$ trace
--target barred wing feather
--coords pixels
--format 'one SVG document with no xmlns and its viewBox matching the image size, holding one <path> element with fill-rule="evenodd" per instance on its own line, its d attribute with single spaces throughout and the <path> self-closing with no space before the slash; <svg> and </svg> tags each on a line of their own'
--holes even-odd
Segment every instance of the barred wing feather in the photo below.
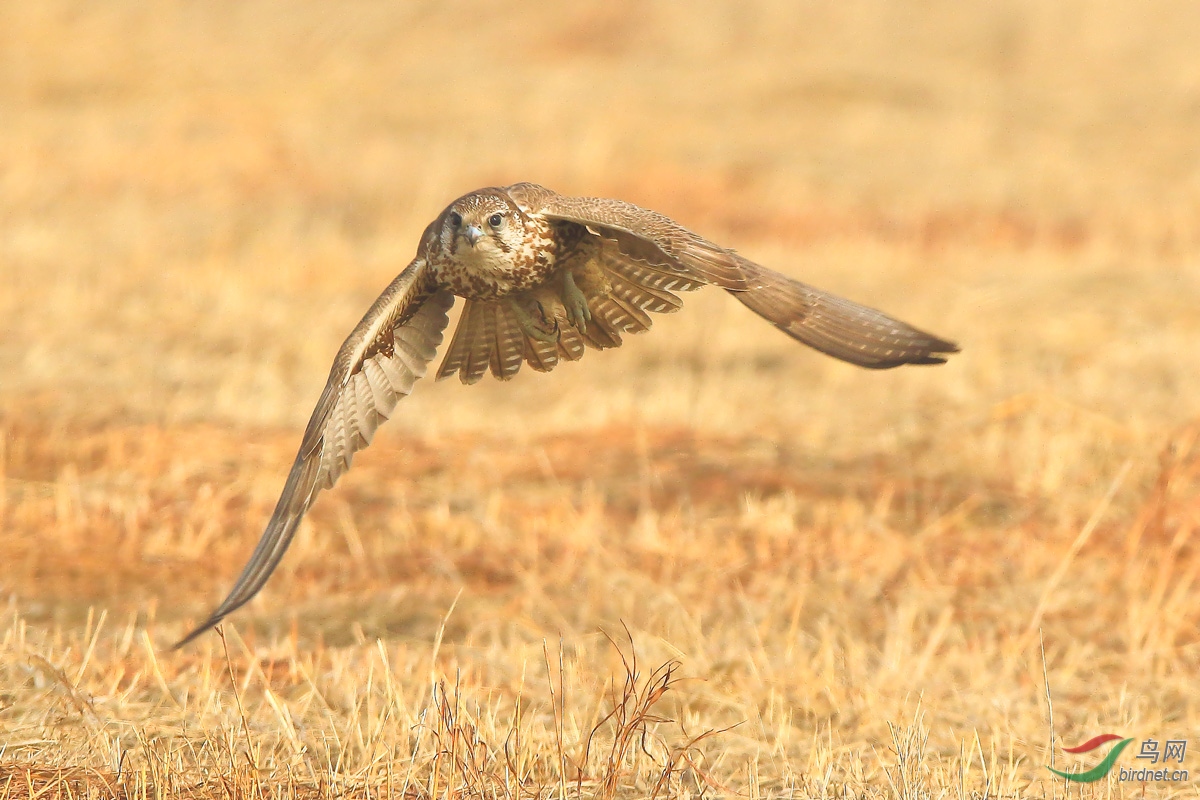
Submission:
<svg viewBox="0 0 1200 800">
<path fill-rule="evenodd" d="M 273 514 L 259 542 L 232 590 L 218 608 L 200 625 L 175 646 L 182 646 L 249 601 L 261 589 L 285 553 L 305 513 L 322 489 L 331 488 L 350 467 L 355 453 L 369 445 L 378 427 L 390 416 L 399 400 L 411 392 L 416 381 L 424 375 L 442 339 L 454 295 L 429 285 L 424 260 L 418 258 L 403 271 L 376 301 L 339 350 L 326 385 L 307 426 L 305 436 Z"/>
</svg>

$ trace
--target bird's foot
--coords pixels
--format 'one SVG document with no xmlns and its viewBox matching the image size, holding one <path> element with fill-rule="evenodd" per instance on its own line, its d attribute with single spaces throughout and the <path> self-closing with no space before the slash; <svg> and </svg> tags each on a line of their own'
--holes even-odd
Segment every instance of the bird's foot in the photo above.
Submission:
<svg viewBox="0 0 1200 800">
<path fill-rule="evenodd" d="M 586 297 L 576 284 L 571 269 L 563 269 L 563 292 L 562 299 L 568 321 L 582 333 L 586 332 L 586 323 L 592 319 L 592 314 L 588 305 Z"/>
<path fill-rule="evenodd" d="M 520 302 L 513 300 L 511 305 L 517 320 L 523 332 L 531 338 L 543 342 L 552 344 L 558 342 L 559 332 L 557 320 L 547 317 L 543 305 L 537 301 L 533 302 L 537 315 L 541 317 L 540 324 L 531 311 L 523 306 Z"/>
</svg>

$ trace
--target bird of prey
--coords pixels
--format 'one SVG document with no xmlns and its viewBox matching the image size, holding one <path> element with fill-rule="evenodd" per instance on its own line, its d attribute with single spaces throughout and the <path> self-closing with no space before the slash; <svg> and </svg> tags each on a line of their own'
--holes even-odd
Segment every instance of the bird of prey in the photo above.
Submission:
<svg viewBox="0 0 1200 800">
<path fill-rule="evenodd" d="M 791 337 L 830 356 L 873 370 L 908 364 L 939 364 L 958 346 L 879 312 L 794 280 L 706 240 L 663 215 L 620 200 L 566 196 L 530 182 L 478 190 L 453 201 L 424 231 L 415 257 L 376 300 L 339 349 L 281 495 L 259 543 L 228 596 L 208 618 L 176 646 L 185 644 L 249 601 L 261 589 L 281 559 L 302 518 L 321 490 L 332 486 L 426 370 L 441 342 L 455 296 L 466 299 L 461 316 L 436 376 L 440 379 L 457 374 L 463 383 L 476 383 L 488 369 L 500 381 L 514 378 L 524 362 L 536 371 L 549 372 L 562 360 L 580 360 L 587 347 L 603 349 L 620 346 L 623 334 L 647 331 L 653 313 L 675 312 L 682 304 L 677 294 L 714 284 Z"/>
</svg>

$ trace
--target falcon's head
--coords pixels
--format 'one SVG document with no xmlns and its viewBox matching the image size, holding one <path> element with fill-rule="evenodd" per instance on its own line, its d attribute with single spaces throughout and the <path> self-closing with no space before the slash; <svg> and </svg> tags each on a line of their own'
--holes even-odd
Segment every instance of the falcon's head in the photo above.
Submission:
<svg viewBox="0 0 1200 800">
<path fill-rule="evenodd" d="M 485 189 L 463 196 L 449 206 L 443 214 L 439 239 L 443 252 L 453 259 L 480 271 L 503 273 L 511 270 L 517 259 L 521 258 L 527 240 L 527 228 L 532 222 L 503 191 Z"/>
</svg>

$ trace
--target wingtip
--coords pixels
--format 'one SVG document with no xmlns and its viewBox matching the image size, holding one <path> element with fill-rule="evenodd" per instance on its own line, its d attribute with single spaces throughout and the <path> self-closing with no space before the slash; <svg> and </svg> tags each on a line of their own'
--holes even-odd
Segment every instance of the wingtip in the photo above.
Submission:
<svg viewBox="0 0 1200 800">
<path fill-rule="evenodd" d="M 937 358 L 936 363 L 946 363 L 949 356 L 961 352 L 961 349 L 957 343 L 947 340 L 942 340 L 938 339 L 930 348 L 931 358 Z"/>
<path fill-rule="evenodd" d="M 900 361 L 880 366 L 884 368 L 907 365 L 922 366 L 934 366 L 947 363 L 949 357 L 954 354 L 960 352 L 960 348 L 956 343 L 945 340 L 936 339 L 921 352 Z"/>
<path fill-rule="evenodd" d="M 213 629 L 220 623 L 221 618 L 211 618 L 203 624 L 192 630 L 171 647 L 171 651 L 177 651 L 189 644 L 203 634 Z"/>
<path fill-rule="evenodd" d="M 207 628 L 199 628 L 190 632 L 171 646 L 171 651 L 179 651 L 196 639 L 200 635 L 208 630 Z"/>
<path fill-rule="evenodd" d="M 834 346 L 827 340 L 813 340 L 806 335 L 812 332 L 804 330 L 796 332 L 788 330 L 792 335 L 820 351 L 832 356 L 870 370 L 889 370 L 904 366 L 934 366 L 947 363 L 948 357 L 961 351 L 958 345 L 952 342 L 931 337 L 927 340 L 911 346 L 898 353 L 889 352 L 884 356 L 864 357 L 864 353 L 842 347 L 839 342 L 834 342 Z"/>
</svg>

